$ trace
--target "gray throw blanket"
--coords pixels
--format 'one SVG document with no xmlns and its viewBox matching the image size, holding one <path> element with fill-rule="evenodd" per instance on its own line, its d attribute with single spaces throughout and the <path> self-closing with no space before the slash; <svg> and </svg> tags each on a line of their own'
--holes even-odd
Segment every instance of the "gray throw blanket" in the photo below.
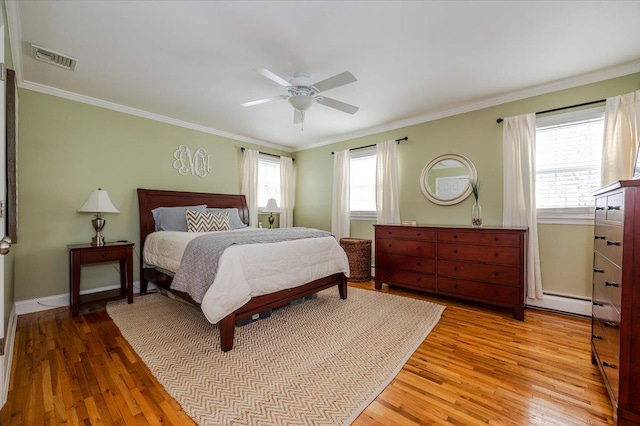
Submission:
<svg viewBox="0 0 640 426">
<path fill-rule="evenodd" d="M 248 244 L 271 243 L 308 238 L 316 238 L 332 236 L 329 232 L 309 228 L 298 227 L 294 228 L 262 229 L 252 231 L 236 231 L 208 234 L 193 239 L 187 246 L 183 255 L 180 266 L 174 277 L 171 288 L 180 291 L 188 293 L 197 303 L 201 303 L 205 293 L 214 281 L 216 276 L 219 259 L 225 249 L 235 244 Z"/>
</svg>

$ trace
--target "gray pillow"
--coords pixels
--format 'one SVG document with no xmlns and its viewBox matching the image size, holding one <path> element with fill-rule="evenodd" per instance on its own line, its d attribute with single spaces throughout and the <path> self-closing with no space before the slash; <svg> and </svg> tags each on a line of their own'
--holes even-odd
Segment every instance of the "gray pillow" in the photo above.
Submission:
<svg viewBox="0 0 640 426">
<path fill-rule="evenodd" d="M 238 208 L 207 208 L 206 211 L 211 213 L 222 212 L 229 212 L 230 221 L 231 229 L 240 229 L 248 226 L 240 219 L 239 212 Z"/>
<path fill-rule="evenodd" d="M 174 231 L 187 232 L 186 210 L 192 210 L 202 212 L 206 212 L 206 205 L 199 205 L 197 206 L 165 207 L 159 207 L 151 211 L 155 222 L 155 231 Z"/>
</svg>

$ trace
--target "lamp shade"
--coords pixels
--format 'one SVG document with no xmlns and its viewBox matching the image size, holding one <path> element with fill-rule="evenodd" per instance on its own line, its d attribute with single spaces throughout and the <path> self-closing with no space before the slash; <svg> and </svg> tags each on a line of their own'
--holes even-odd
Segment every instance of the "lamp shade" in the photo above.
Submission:
<svg viewBox="0 0 640 426">
<path fill-rule="evenodd" d="M 280 210 L 275 199 L 274 198 L 270 198 L 267 203 L 266 207 L 262 211 L 268 213 L 273 213 L 280 212 Z"/>
<path fill-rule="evenodd" d="M 112 203 L 108 195 L 107 191 L 99 189 L 91 192 L 89 199 L 85 203 L 77 212 L 103 213 L 120 213 Z"/>
</svg>

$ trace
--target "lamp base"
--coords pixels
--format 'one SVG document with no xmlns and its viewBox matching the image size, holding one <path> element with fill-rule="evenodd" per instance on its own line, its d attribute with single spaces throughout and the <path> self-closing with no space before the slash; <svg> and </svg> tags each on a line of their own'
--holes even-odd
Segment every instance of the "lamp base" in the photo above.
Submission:
<svg viewBox="0 0 640 426">
<path fill-rule="evenodd" d="M 271 214 L 268 219 L 269 223 L 269 229 L 272 229 L 273 227 L 274 219 L 275 219 L 272 213 Z"/>
<path fill-rule="evenodd" d="M 92 225 L 96 231 L 96 235 L 92 239 L 91 246 L 101 246 L 105 245 L 104 237 L 101 235 L 101 231 L 106 224 L 106 220 L 102 218 L 98 213 L 96 218 L 92 220 Z"/>
</svg>

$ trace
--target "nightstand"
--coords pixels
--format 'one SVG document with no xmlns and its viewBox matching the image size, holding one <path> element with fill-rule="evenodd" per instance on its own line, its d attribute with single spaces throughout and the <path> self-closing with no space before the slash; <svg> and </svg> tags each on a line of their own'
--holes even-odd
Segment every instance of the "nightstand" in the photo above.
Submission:
<svg viewBox="0 0 640 426">
<path fill-rule="evenodd" d="M 100 263 L 115 262 L 119 262 L 120 266 L 120 283 L 119 296 L 123 298 L 126 294 L 129 304 L 133 303 L 133 242 L 117 242 L 113 243 L 107 243 L 102 246 L 94 246 L 90 244 L 80 244 L 68 245 L 70 257 L 70 304 L 72 311 L 72 316 L 78 316 L 81 301 L 80 299 L 80 286 L 81 268 L 83 265 Z"/>
</svg>

